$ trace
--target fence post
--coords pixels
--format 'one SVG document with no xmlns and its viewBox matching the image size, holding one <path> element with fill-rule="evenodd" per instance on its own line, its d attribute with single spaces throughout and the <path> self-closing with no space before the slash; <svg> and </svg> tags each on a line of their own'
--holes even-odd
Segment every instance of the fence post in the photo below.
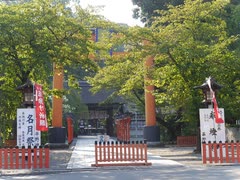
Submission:
<svg viewBox="0 0 240 180">
<path fill-rule="evenodd" d="M 136 141 L 136 160 L 139 161 L 139 141 Z"/>
<path fill-rule="evenodd" d="M 4 148 L 4 168 L 7 169 L 8 169 L 8 148 Z"/>
<path fill-rule="evenodd" d="M 236 151 L 237 149 L 237 162 L 240 163 L 240 145 L 239 141 L 237 141 L 236 146 L 237 146 Z"/>
<path fill-rule="evenodd" d="M 208 152 L 209 158 L 209 162 L 212 163 L 212 144 L 210 140 L 208 143 Z"/>
<path fill-rule="evenodd" d="M 2 156 L 3 150 L 1 146 L 0 149 L 0 161 L 1 159 L 0 164 L 0 169 L 2 169 L 2 158 L 3 160 Z"/>
<path fill-rule="evenodd" d="M 229 151 L 228 147 L 229 145 L 228 141 L 225 142 L 226 154 L 226 163 L 229 163 Z"/>
<path fill-rule="evenodd" d="M 39 146 L 39 168 L 42 168 L 43 166 L 43 147 L 41 146 Z"/>
<path fill-rule="evenodd" d="M 37 168 L 37 158 L 38 160 L 37 155 L 37 148 L 38 147 L 34 146 L 33 153 L 33 167 L 36 168 Z"/>
<path fill-rule="evenodd" d="M 99 155 L 97 155 L 97 159 L 98 157 L 97 161 L 99 162 L 100 160 L 100 163 L 103 159 L 103 155 L 102 151 L 103 145 L 102 147 L 102 142 L 98 142 L 97 149 L 98 152 L 99 150 Z"/>
<path fill-rule="evenodd" d="M 135 141 L 132 141 L 132 160 L 135 161 L 135 147 L 136 149 Z"/>
<path fill-rule="evenodd" d="M 206 159 L 206 142 L 204 142 L 206 141 L 202 142 L 202 158 L 203 164 L 206 164 L 207 160 Z"/>
<path fill-rule="evenodd" d="M 10 160 L 9 158 L 10 162 L 10 169 L 14 169 L 14 168 L 13 165 L 14 167 L 14 163 L 13 160 L 14 162 L 13 155 L 14 151 L 12 147 L 10 147 L 9 150 L 9 156 Z"/>
<path fill-rule="evenodd" d="M 110 143 L 111 142 L 107 141 L 107 161 L 110 162 Z"/>
<path fill-rule="evenodd" d="M 102 142 L 103 146 L 103 159 L 105 163 L 106 161 L 106 142 Z"/>
<path fill-rule="evenodd" d="M 219 157 L 220 155 L 219 159 L 220 163 L 223 163 L 223 148 L 222 141 L 220 141 L 219 144 Z"/>
<path fill-rule="evenodd" d="M 143 152 L 144 154 L 143 148 L 144 146 L 142 141 L 140 141 L 140 148 L 141 146 L 140 151 L 141 156 L 140 158 L 141 162 L 144 158 L 144 156 Z"/>
<path fill-rule="evenodd" d="M 235 144 L 232 139 L 231 144 L 231 158 L 233 160 L 231 160 L 233 164 L 235 161 L 234 147 Z"/>
<path fill-rule="evenodd" d="M 22 167 L 24 170 L 25 166 L 25 158 L 26 156 L 25 155 L 26 151 L 25 146 L 22 146 L 21 150 L 22 156 Z"/>
<path fill-rule="evenodd" d="M 217 163 L 218 161 L 218 151 L 217 153 L 218 150 L 216 141 L 214 141 L 213 144 L 213 148 L 214 154 L 213 152 L 214 156 L 213 159 L 214 157 L 214 162 Z"/>
<path fill-rule="evenodd" d="M 116 146 L 114 145 L 114 141 L 112 141 L 111 143 L 112 151 L 111 149 L 112 153 L 112 159 L 115 160 L 115 155 L 114 150 Z"/>
<path fill-rule="evenodd" d="M 124 150 L 124 156 L 123 161 L 126 161 L 127 159 L 127 142 L 125 140 L 123 144 Z"/>
<path fill-rule="evenodd" d="M 15 148 L 15 152 L 16 162 L 15 160 L 16 164 L 15 166 L 17 170 L 18 168 L 19 170 L 19 148 L 17 145 Z"/>
<path fill-rule="evenodd" d="M 119 161 L 119 153 L 118 149 L 119 149 L 118 141 L 116 141 L 116 161 Z"/>
<path fill-rule="evenodd" d="M 95 141 L 95 163 L 97 167 L 98 163 L 98 152 L 99 146 L 98 148 L 98 143 L 99 142 Z"/>
<path fill-rule="evenodd" d="M 147 163 L 147 140 L 144 140 L 144 148 L 145 160 L 146 165 Z"/>
<path fill-rule="evenodd" d="M 30 169 L 32 165 L 32 151 L 31 146 L 28 146 L 27 153 L 27 155 L 28 159 L 27 157 L 28 161 L 28 168 Z"/>
</svg>

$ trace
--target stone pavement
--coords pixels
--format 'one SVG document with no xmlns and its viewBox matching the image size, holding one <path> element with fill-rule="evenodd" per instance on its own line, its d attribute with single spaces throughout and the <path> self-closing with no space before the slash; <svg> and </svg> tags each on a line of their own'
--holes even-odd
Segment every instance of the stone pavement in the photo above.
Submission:
<svg viewBox="0 0 240 180">
<path fill-rule="evenodd" d="M 185 166 L 205 166 L 202 162 L 202 158 L 200 153 L 196 153 L 193 151 L 197 148 L 195 147 L 179 147 L 175 145 L 166 145 L 163 147 L 148 147 L 148 152 L 149 156 L 153 155 L 170 160 L 175 161 Z"/>
<path fill-rule="evenodd" d="M 189 148 L 182 148 L 171 146 L 173 147 L 161 147 L 163 148 L 155 147 L 148 147 L 148 162 L 152 162 L 152 166 L 182 166 L 186 165 L 182 162 L 185 161 L 190 161 L 195 162 L 196 165 L 202 165 L 200 153 L 199 155 L 192 153 L 195 149 L 193 147 Z M 90 165 L 95 163 L 95 160 L 94 143 L 97 139 L 97 137 L 93 136 L 82 136 L 77 139 L 76 145 L 72 153 L 72 155 L 67 167 L 67 169 L 93 168 Z M 177 161 L 181 159 L 180 163 Z"/>
<path fill-rule="evenodd" d="M 0 170 L 0 175 L 10 175 L 29 174 L 33 174 L 66 172 L 70 172 L 76 170 L 93 170 L 97 168 L 90 165 L 95 163 L 94 141 L 98 140 L 96 136 L 81 136 L 74 139 L 69 149 L 50 149 L 50 169 L 40 169 L 18 170 Z M 165 167 L 180 166 L 178 167 L 185 166 L 202 166 L 201 155 L 193 153 L 194 147 L 185 147 L 167 146 L 165 147 L 148 147 L 148 162 L 152 163 L 152 167 Z"/>
</svg>

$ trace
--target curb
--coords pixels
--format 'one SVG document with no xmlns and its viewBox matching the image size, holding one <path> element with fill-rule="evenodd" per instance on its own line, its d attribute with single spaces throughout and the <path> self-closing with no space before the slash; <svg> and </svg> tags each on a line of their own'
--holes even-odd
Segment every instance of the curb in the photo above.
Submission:
<svg viewBox="0 0 240 180">
<path fill-rule="evenodd" d="M 67 170 L 69 169 L 56 170 L 52 169 L 53 170 L 29 170 L 23 169 L 25 170 L 1 170 L 0 172 L 0 176 L 18 176 L 33 175 L 49 174 L 55 174 L 59 173 L 72 172 L 72 169 Z"/>
<path fill-rule="evenodd" d="M 126 166 L 128 167 L 120 166 L 116 166 L 112 167 L 113 166 L 109 167 L 92 167 L 80 168 L 62 169 L 56 169 L 46 170 L 48 169 L 42 170 L 34 170 L 28 169 L 10 170 L 0 170 L 0 177 L 3 176 L 21 176 L 34 175 L 51 174 L 65 173 L 74 172 L 92 171 L 103 170 L 114 170 L 131 169 L 138 169 L 153 168 L 157 168 L 157 166 Z"/>
</svg>

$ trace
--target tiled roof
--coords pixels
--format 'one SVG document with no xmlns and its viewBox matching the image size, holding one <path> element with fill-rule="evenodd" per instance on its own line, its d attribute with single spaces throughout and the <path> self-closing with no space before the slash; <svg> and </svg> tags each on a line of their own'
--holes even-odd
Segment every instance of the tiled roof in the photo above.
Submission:
<svg viewBox="0 0 240 180">
<path fill-rule="evenodd" d="M 120 104 L 124 103 L 124 102 L 123 98 L 119 97 L 120 96 L 114 97 L 110 97 L 113 91 L 109 91 L 103 90 L 95 94 L 94 94 L 90 91 L 91 87 L 91 85 L 85 81 L 81 81 L 79 82 L 81 89 L 81 98 L 85 104 L 89 105 L 94 104 L 98 104 L 102 103 L 109 104 Z"/>
</svg>

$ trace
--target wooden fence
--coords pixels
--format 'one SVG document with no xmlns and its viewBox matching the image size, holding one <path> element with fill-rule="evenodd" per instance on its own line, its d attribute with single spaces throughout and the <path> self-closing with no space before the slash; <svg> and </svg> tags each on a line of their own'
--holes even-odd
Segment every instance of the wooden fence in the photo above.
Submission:
<svg viewBox="0 0 240 180">
<path fill-rule="evenodd" d="M 37 147 L 31 148 L 27 148 L 23 147 L 21 148 L 15 147 L 17 148 L 0 148 L 0 169 L 17 169 L 44 168 L 49 168 L 49 148 L 50 147 L 46 146 L 43 148 L 40 146 L 38 149 Z"/>
<path fill-rule="evenodd" d="M 68 129 L 67 133 L 68 131 L 67 136 L 68 140 L 68 144 L 71 144 L 73 140 L 74 128 L 73 122 L 72 118 L 68 117 L 67 118 L 67 131 Z"/>
<path fill-rule="evenodd" d="M 190 146 L 188 147 L 192 146 L 196 146 L 197 144 L 197 136 L 177 136 L 177 146 L 183 146 L 181 147 L 186 146 L 184 147 Z"/>
<path fill-rule="evenodd" d="M 131 119 L 130 117 L 126 117 L 122 119 L 119 119 L 115 120 L 116 126 L 116 130 L 117 138 L 119 141 L 126 142 L 130 141 L 130 127 Z"/>
<path fill-rule="evenodd" d="M 106 142 L 99 142 L 95 141 L 95 164 L 92 164 L 92 166 L 97 166 L 95 167 L 104 166 L 136 166 L 143 165 L 148 166 L 152 164 L 147 161 L 148 160 L 147 155 L 147 146 L 146 141 L 127 142 L 124 142 L 126 143 L 115 141 L 117 142 L 112 141 L 110 144 L 109 140 L 106 144 Z"/>
<path fill-rule="evenodd" d="M 240 144 L 237 140 L 237 142 L 230 141 L 232 142 L 228 142 L 222 143 L 221 141 L 218 143 L 214 142 L 212 143 L 210 142 L 206 143 L 202 143 L 202 158 L 203 164 L 210 163 L 232 163 L 237 164 L 235 163 L 240 163 Z"/>
</svg>

